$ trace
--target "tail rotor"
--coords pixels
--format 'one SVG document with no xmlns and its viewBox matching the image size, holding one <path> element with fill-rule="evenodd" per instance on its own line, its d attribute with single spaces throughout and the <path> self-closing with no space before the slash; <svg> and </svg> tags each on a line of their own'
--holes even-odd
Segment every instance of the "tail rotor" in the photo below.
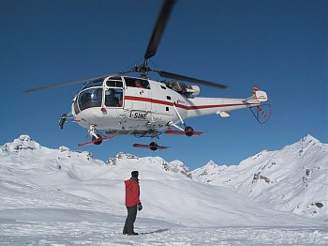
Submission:
<svg viewBox="0 0 328 246">
<path fill-rule="evenodd" d="M 264 103 L 258 106 L 252 107 L 249 108 L 252 114 L 257 121 L 258 123 L 263 124 L 265 123 L 271 118 L 272 112 L 271 104 L 267 102 L 268 103 Z"/>
</svg>

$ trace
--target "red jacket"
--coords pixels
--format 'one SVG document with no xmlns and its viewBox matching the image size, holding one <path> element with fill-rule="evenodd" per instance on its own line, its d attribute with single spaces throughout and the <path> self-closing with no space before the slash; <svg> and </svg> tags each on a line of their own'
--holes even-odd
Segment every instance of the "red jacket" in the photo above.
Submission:
<svg viewBox="0 0 328 246">
<path fill-rule="evenodd" d="M 126 189 L 125 196 L 125 203 L 126 207 L 133 207 L 140 203 L 140 189 L 138 181 L 133 179 L 128 179 L 130 180 L 125 180 L 125 191 Z"/>
</svg>

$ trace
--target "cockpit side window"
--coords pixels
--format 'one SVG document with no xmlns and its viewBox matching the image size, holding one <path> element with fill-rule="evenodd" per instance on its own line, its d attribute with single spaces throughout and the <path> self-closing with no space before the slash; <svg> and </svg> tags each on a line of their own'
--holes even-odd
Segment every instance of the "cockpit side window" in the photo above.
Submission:
<svg viewBox="0 0 328 246">
<path fill-rule="evenodd" d="M 81 111 L 88 108 L 95 107 L 101 107 L 102 99 L 102 88 L 91 88 L 85 90 L 80 93 L 78 98 L 79 106 L 79 107 Z"/>
<path fill-rule="evenodd" d="M 126 84 L 126 86 L 130 87 L 134 87 L 146 89 L 150 89 L 150 86 L 148 80 L 146 80 L 138 78 L 124 77 Z"/>
<path fill-rule="evenodd" d="M 109 89 L 105 91 L 105 105 L 108 107 L 122 107 L 123 105 L 123 89 L 119 88 L 109 88 Z"/>
</svg>

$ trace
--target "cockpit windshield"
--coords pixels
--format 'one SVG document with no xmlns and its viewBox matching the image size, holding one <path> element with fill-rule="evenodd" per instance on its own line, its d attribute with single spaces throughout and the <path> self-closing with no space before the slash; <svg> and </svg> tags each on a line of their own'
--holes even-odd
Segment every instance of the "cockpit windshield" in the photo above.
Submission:
<svg viewBox="0 0 328 246">
<path fill-rule="evenodd" d="M 123 82 L 120 76 L 114 76 L 116 77 L 111 77 L 107 80 L 105 85 L 104 83 L 104 79 L 99 79 L 88 82 L 83 88 L 74 104 L 74 109 L 76 113 L 92 107 L 102 107 L 102 100 L 104 95 L 104 105 L 107 107 L 113 107 L 122 108 L 124 105 L 124 97 Z M 103 90 L 105 91 L 103 96 Z"/>
<path fill-rule="evenodd" d="M 87 89 L 81 92 L 78 97 L 79 107 L 81 111 L 88 108 L 95 107 L 101 107 L 102 99 L 102 87 L 96 87 L 98 88 L 93 88 Z"/>
</svg>

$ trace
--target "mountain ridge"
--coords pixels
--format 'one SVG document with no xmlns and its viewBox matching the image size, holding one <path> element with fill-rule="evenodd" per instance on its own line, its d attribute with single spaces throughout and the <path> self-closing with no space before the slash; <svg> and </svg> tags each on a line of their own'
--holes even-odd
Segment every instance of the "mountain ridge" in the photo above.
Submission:
<svg viewBox="0 0 328 246">
<path fill-rule="evenodd" d="M 273 205 L 275 209 L 283 211 L 288 211 L 309 217 L 328 217 L 328 212 L 327 208 L 328 204 L 328 176 L 328 144 L 321 143 L 319 140 L 308 134 L 295 143 L 285 146 L 279 150 L 268 151 L 264 150 L 242 161 L 237 165 L 232 166 L 218 165 L 212 161 L 201 167 L 192 171 L 193 178 L 199 182 L 231 188 L 238 192 L 247 196 L 256 201 Z"/>
<path fill-rule="evenodd" d="M 0 210 L 28 208 L 73 208 L 107 212 L 116 215 L 122 215 L 126 213 L 124 205 L 124 180 L 128 179 L 132 170 L 140 170 L 141 199 L 145 209 L 140 213 L 140 217 L 147 218 L 154 218 L 171 223 L 186 225 L 203 226 L 239 226 L 306 225 L 311 225 L 319 223 L 289 213 L 273 210 L 268 206 L 253 201 L 243 194 L 239 194 L 226 187 L 210 186 L 193 180 L 187 167 L 180 161 L 167 162 L 160 157 L 139 157 L 128 154 L 121 153 L 106 162 L 99 160 L 93 159 L 91 153 L 85 151 L 81 152 L 72 151 L 62 146 L 57 149 L 52 149 L 42 146 L 34 141 L 28 135 L 22 135 L 11 143 L 7 143 L 1 146 L 0 157 L 0 194 L 2 198 L 0 204 Z"/>
</svg>

